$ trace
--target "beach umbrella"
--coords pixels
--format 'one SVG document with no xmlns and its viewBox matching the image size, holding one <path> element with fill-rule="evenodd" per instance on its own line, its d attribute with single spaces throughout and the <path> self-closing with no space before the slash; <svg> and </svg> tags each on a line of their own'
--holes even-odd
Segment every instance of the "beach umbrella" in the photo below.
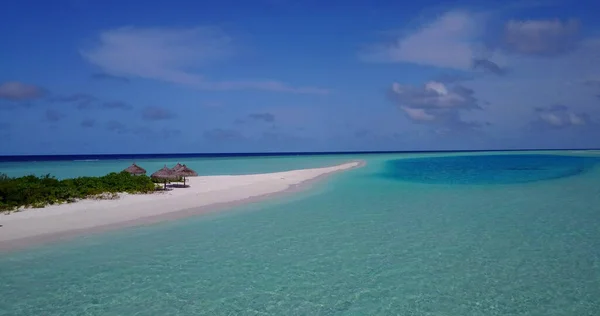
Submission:
<svg viewBox="0 0 600 316">
<path fill-rule="evenodd" d="M 182 168 L 183 168 L 183 165 L 178 162 L 173 168 L 170 169 L 173 170 L 175 172 L 176 172 Z M 184 182 L 184 187 L 185 185 L 185 180 Z"/>
<path fill-rule="evenodd" d="M 145 169 L 140 167 L 134 163 L 132 165 L 125 169 L 123 171 L 127 172 L 133 175 L 139 175 L 146 174 L 146 170 Z"/>
<path fill-rule="evenodd" d="M 151 178 L 164 180 L 164 187 L 166 190 L 166 185 L 168 180 L 175 180 L 179 177 L 178 176 L 172 169 L 170 169 L 165 165 L 163 168 L 157 171 L 150 176 L 153 177 Z"/>
<path fill-rule="evenodd" d="M 186 182 L 186 177 L 189 177 L 198 176 L 197 172 L 189 168 L 184 164 L 185 165 L 180 165 L 180 166 L 175 172 L 176 175 L 180 177 L 183 177 L 184 187 Z"/>
<path fill-rule="evenodd" d="M 177 171 L 183 167 L 183 165 L 179 163 L 177 163 L 172 169 L 173 171 Z"/>
</svg>

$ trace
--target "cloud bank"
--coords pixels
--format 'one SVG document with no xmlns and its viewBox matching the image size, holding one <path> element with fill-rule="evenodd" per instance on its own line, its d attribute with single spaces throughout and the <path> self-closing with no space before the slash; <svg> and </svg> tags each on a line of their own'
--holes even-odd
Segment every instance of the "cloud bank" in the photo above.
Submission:
<svg viewBox="0 0 600 316">
<path fill-rule="evenodd" d="M 443 83 L 432 81 L 420 87 L 405 85 L 394 83 L 390 90 L 392 98 L 411 121 L 415 123 L 432 125 L 437 128 L 449 131 L 457 131 L 474 129 L 485 125 L 485 123 L 464 120 L 461 116 L 461 112 L 472 110 L 481 110 L 478 99 L 474 97 L 474 91 L 458 84 L 449 87 Z"/>
<path fill-rule="evenodd" d="M 465 11 L 451 11 L 443 14 L 440 18 L 422 26 L 410 34 L 397 38 L 393 42 L 376 45 L 361 55 L 364 60 L 379 62 L 403 62 L 429 66 L 449 68 L 461 70 L 471 69 L 475 55 L 475 41 L 481 32 L 480 25 L 480 17 Z"/>
<path fill-rule="evenodd" d="M 586 113 L 577 113 L 568 107 L 563 105 L 556 105 L 548 107 L 539 107 L 534 109 L 536 116 L 535 124 L 540 127 L 561 129 L 564 128 L 582 126 L 588 125 L 591 123 L 590 116 Z"/>
<path fill-rule="evenodd" d="M 600 61 L 600 39 L 592 37 L 582 38 L 581 24 L 578 20 L 542 19 L 516 19 L 489 12 L 474 12 L 466 10 L 451 10 L 414 29 L 407 30 L 390 42 L 374 45 L 368 53 L 360 56 L 365 60 L 393 63 L 405 63 L 426 66 L 439 71 L 438 75 L 420 85 L 398 82 L 393 84 L 389 92 L 394 103 L 412 123 L 428 127 L 432 131 L 470 131 L 481 136 L 492 130 L 494 135 L 516 135 L 530 123 L 540 130 L 549 128 L 554 130 L 590 128 L 598 111 L 593 108 L 593 102 L 597 102 L 599 72 L 592 67 Z M 571 105 L 567 106 L 539 107 L 552 102 Z"/>
<path fill-rule="evenodd" d="M 219 29 L 211 27 L 177 28 L 143 28 L 125 27 L 102 32 L 96 44 L 81 51 L 82 56 L 88 61 L 102 69 L 105 73 L 111 76 L 139 77 L 192 86 L 199 89 L 216 90 L 241 90 L 250 89 L 293 93 L 322 94 L 328 93 L 327 89 L 312 87 L 295 87 L 276 80 L 239 80 L 215 82 L 208 79 L 195 71 L 210 63 L 224 59 L 233 54 L 232 39 Z"/>
</svg>

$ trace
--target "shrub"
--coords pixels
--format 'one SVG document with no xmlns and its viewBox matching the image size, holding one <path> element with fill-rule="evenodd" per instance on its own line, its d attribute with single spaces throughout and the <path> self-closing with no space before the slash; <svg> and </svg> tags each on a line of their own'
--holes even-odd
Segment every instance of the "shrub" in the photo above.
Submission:
<svg viewBox="0 0 600 316">
<path fill-rule="evenodd" d="M 151 178 L 145 175 L 135 176 L 125 172 L 111 173 L 101 177 L 83 177 L 59 180 L 49 175 L 38 177 L 32 175 L 16 178 L 11 178 L 4 174 L 0 174 L 0 212 L 12 211 L 21 207 L 43 207 L 47 205 L 69 202 L 73 202 L 80 199 L 97 196 L 114 198 L 118 192 L 137 193 L 148 193 L 154 191 L 155 185 Z"/>
</svg>

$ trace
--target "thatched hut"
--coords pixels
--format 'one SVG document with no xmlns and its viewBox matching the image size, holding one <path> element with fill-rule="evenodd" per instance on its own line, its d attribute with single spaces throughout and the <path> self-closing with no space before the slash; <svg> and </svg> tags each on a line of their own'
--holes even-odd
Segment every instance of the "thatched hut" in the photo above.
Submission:
<svg viewBox="0 0 600 316">
<path fill-rule="evenodd" d="M 177 163 L 172 169 L 173 171 L 177 171 L 184 167 L 185 166 L 179 163 Z"/>
<path fill-rule="evenodd" d="M 171 169 L 170 169 L 165 165 L 163 168 L 157 171 L 150 176 L 155 179 L 160 179 L 164 181 L 164 189 L 166 189 L 167 182 L 171 180 L 177 180 L 179 176 Z"/>
<path fill-rule="evenodd" d="M 123 171 L 127 172 L 133 175 L 141 175 L 146 174 L 146 170 L 143 168 L 134 163 L 132 165 L 125 169 Z"/>
<path fill-rule="evenodd" d="M 183 179 L 183 184 L 185 187 L 186 181 L 186 177 L 189 177 L 198 176 L 197 172 L 189 168 L 184 164 L 185 165 L 181 165 L 177 164 L 181 167 L 177 168 L 177 166 L 172 169 L 175 170 L 175 174 L 179 177 L 182 177 Z"/>
</svg>

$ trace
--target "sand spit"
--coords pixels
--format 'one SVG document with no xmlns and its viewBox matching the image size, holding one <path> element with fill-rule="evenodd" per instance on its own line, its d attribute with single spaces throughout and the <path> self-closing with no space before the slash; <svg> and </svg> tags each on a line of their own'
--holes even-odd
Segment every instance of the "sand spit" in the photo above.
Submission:
<svg viewBox="0 0 600 316">
<path fill-rule="evenodd" d="M 359 167 L 365 164 L 361 161 L 354 161 L 330 167 L 296 170 L 274 173 L 243 175 L 202 176 L 189 179 L 190 188 L 176 188 L 170 191 L 155 194 L 139 195 L 121 194 L 120 198 L 115 200 L 83 200 L 75 203 L 49 206 L 42 209 L 30 209 L 10 214 L 0 214 L 0 250 L 19 248 L 29 245 L 49 242 L 77 235 L 180 218 L 209 212 L 268 198 L 276 194 L 292 191 L 306 186 L 313 182 L 333 173 Z"/>
</svg>

